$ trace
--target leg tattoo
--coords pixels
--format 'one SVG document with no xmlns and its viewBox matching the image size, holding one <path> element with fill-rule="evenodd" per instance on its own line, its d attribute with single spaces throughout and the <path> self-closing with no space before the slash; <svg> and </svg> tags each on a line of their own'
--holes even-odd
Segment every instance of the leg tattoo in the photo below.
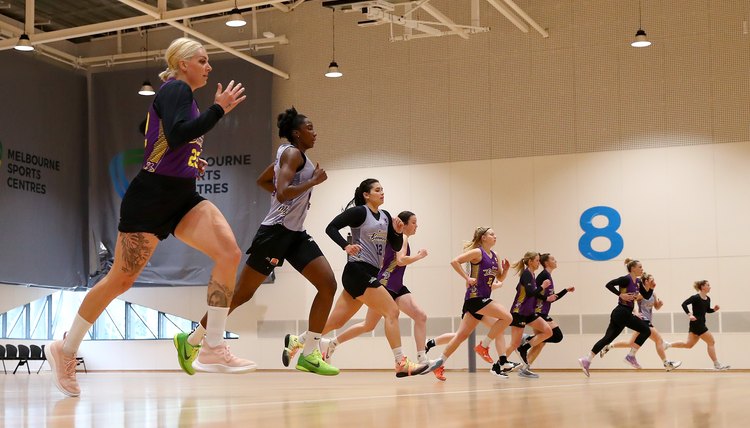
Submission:
<svg viewBox="0 0 750 428">
<path fill-rule="evenodd" d="M 121 239 L 121 245 L 123 252 L 123 264 L 122 271 L 129 275 L 137 274 L 144 266 L 150 258 L 150 251 L 147 240 L 143 233 L 123 233 Z"/>
<path fill-rule="evenodd" d="M 228 307 L 232 297 L 232 293 L 225 284 L 220 283 L 212 277 L 211 277 L 208 284 L 208 305 L 215 307 Z"/>
</svg>

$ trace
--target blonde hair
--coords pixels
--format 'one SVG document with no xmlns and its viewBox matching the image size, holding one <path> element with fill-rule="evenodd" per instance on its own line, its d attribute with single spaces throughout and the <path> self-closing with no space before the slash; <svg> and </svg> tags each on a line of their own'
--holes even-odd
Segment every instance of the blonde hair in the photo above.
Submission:
<svg viewBox="0 0 750 428">
<path fill-rule="evenodd" d="M 522 259 L 514 263 L 511 267 L 516 269 L 518 275 L 529 265 L 527 264 L 539 255 L 539 253 L 533 251 L 529 251 L 524 254 Z"/>
<path fill-rule="evenodd" d="M 179 61 L 192 58 L 198 50 L 202 49 L 203 47 L 200 43 L 192 39 L 184 37 L 181 37 L 173 41 L 167 49 L 165 53 L 165 61 L 168 67 L 158 75 L 163 82 L 176 77 L 179 72 Z"/>
<path fill-rule="evenodd" d="M 702 287 L 708 283 L 708 280 L 700 280 L 694 282 L 693 286 L 696 291 L 700 292 Z"/>
<path fill-rule="evenodd" d="M 474 232 L 473 236 L 472 241 L 465 243 L 463 248 L 465 252 L 466 251 L 477 248 L 481 245 L 481 238 L 492 228 L 486 227 L 477 227 Z"/>
<path fill-rule="evenodd" d="M 648 280 L 649 278 L 653 278 L 653 276 L 651 274 L 644 272 L 641 276 L 640 278 L 643 284 L 645 284 Z"/>
<path fill-rule="evenodd" d="M 626 258 L 624 261 L 624 263 L 629 273 L 630 272 L 631 272 L 634 267 L 639 263 L 641 263 L 639 261 L 634 259 Z"/>
</svg>

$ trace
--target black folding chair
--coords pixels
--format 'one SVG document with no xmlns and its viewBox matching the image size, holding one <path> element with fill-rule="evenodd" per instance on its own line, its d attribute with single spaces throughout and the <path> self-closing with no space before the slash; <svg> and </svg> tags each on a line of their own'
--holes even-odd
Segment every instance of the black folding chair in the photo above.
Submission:
<svg viewBox="0 0 750 428">
<path fill-rule="evenodd" d="M 42 348 L 39 346 L 33 344 L 29 346 L 30 350 L 30 356 L 28 361 L 42 361 L 38 369 L 37 373 L 38 375 L 43 365 L 45 360 Z"/>
<path fill-rule="evenodd" d="M 28 360 L 30 356 L 30 350 L 27 345 L 19 344 L 18 347 L 18 363 L 16 368 L 12 374 L 15 374 L 19 367 L 26 365 L 28 374 L 30 374 L 30 368 L 29 370 Z"/>
<path fill-rule="evenodd" d="M 7 371 L 5 366 L 5 362 L 6 350 L 4 346 L 0 345 L 0 361 L 2 361 L 3 366 L 4 370 L 4 374 L 7 374 Z"/>
<path fill-rule="evenodd" d="M 18 360 L 18 350 L 14 345 L 10 344 L 5 344 L 6 354 L 4 360 L 13 361 Z M 4 363 L 3 361 L 3 365 L 5 365 Z"/>
</svg>

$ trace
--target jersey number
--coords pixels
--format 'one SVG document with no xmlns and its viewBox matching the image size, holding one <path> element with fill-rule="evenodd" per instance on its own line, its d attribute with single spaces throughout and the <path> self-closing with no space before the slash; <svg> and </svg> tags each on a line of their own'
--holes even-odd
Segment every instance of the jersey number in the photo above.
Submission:
<svg viewBox="0 0 750 428">
<path fill-rule="evenodd" d="M 197 161 L 198 157 L 199 157 L 200 153 L 197 149 L 192 149 L 191 153 L 192 153 L 188 160 L 188 166 L 198 169 Z"/>
</svg>

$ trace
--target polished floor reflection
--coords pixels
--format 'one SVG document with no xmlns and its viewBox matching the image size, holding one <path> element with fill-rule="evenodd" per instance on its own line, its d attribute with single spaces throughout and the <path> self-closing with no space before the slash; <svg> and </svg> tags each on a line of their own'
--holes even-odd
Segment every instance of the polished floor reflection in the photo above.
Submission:
<svg viewBox="0 0 750 428">
<path fill-rule="evenodd" d="M 136 372 L 79 374 L 82 391 L 81 398 L 65 398 L 53 387 L 49 373 L 35 374 L 0 375 L 2 390 L 0 427 L 264 427 L 350 427 L 354 428 L 475 427 L 505 426 L 516 427 L 734 427 L 743 425 L 750 387 L 750 372 L 633 371 L 593 371 L 590 380 L 577 371 L 561 372 L 540 371 L 541 379 L 524 379 L 514 376 L 504 381 L 486 373 L 447 372 L 448 382 L 439 382 L 432 375 L 397 379 L 390 372 L 378 371 L 367 372 L 345 371 L 339 376 L 329 378 L 291 371 L 271 371 L 240 375 L 198 374 L 192 378 L 179 372 Z"/>
</svg>

